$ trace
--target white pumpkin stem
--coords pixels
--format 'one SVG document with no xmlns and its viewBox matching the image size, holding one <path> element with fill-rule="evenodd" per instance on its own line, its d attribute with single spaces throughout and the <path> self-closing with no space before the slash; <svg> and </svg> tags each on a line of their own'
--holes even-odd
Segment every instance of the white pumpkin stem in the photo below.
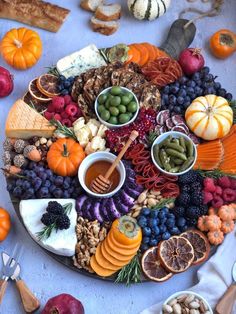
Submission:
<svg viewBox="0 0 236 314">
<path fill-rule="evenodd" d="M 18 41 L 20 40 L 14 39 L 14 44 L 15 44 L 17 48 L 22 48 L 23 45 L 22 42 Z"/>
</svg>

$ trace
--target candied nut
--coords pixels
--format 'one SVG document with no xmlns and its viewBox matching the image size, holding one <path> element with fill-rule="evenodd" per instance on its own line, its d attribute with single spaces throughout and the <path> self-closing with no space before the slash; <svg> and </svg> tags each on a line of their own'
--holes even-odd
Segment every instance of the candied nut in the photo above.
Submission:
<svg viewBox="0 0 236 314">
<path fill-rule="evenodd" d="M 162 193 L 160 191 L 152 190 L 151 189 L 151 194 L 155 195 L 156 196 L 160 195 Z"/>
<path fill-rule="evenodd" d="M 134 218 L 138 217 L 140 212 L 138 210 L 136 213 L 135 211 L 132 215 L 133 219 Z"/>
<path fill-rule="evenodd" d="M 47 139 L 43 137 L 39 139 L 40 144 L 42 145 L 47 143 Z"/>
<path fill-rule="evenodd" d="M 52 140 L 48 139 L 50 140 L 48 140 L 46 145 L 48 146 L 46 147 L 50 147 L 52 144 L 53 143 Z"/>
<path fill-rule="evenodd" d="M 139 196 L 137 200 L 138 203 L 140 204 L 144 202 L 147 196 L 147 192 L 143 191 L 145 192 L 142 192 Z"/>
<path fill-rule="evenodd" d="M 39 139 L 38 141 L 36 141 L 34 145 L 37 147 L 41 146 L 40 145 Z"/>
<path fill-rule="evenodd" d="M 146 198 L 145 201 L 144 200 L 143 205 L 147 205 L 148 200 Z"/>
<path fill-rule="evenodd" d="M 167 314 L 172 313 L 173 313 L 173 310 L 171 306 L 167 304 L 164 304 L 162 308 L 162 309 L 164 313 L 169 313 Z"/>
<path fill-rule="evenodd" d="M 176 314 L 182 314 L 182 309 L 180 304 L 179 303 L 175 303 L 177 304 L 174 304 L 172 308 L 173 308 L 173 313 Z"/>
<path fill-rule="evenodd" d="M 191 294 L 187 296 L 184 302 L 186 305 L 187 305 L 195 299 L 195 296 Z"/>
<path fill-rule="evenodd" d="M 172 306 L 176 304 L 177 303 L 177 299 L 175 298 L 171 300 L 168 302 L 168 305 Z"/>
<path fill-rule="evenodd" d="M 151 198 L 149 200 L 148 198 L 148 202 L 147 200 L 148 205 L 152 207 L 156 205 L 156 203 L 157 203 L 155 199 Z"/>
<path fill-rule="evenodd" d="M 197 309 L 201 306 L 200 305 L 198 302 L 194 301 L 193 301 L 189 303 L 189 307 L 192 309 Z"/>
</svg>

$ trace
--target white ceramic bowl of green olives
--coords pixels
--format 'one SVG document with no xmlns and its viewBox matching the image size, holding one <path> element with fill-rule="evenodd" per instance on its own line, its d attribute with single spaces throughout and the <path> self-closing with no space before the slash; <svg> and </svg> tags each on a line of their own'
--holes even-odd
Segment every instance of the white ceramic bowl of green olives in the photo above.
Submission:
<svg viewBox="0 0 236 314">
<path fill-rule="evenodd" d="M 139 103 L 137 98 L 135 94 L 130 90 L 124 87 L 117 86 L 113 86 L 106 89 L 101 92 L 98 96 L 95 102 L 95 111 L 99 121 L 105 125 L 109 128 L 118 128 L 124 126 L 126 126 L 135 121 L 137 117 L 139 110 Z"/>
<path fill-rule="evenodd" d="M 192 169 L 196 162 L 197 158 L 197 151 L 196 146 L 188 135 L 175 131 L 171 131 L 162 134 L 156 138 L 151 148 L 151 154 L 152 160 L 156 167 L 162 172 L 169 175 L 175 175 L 179 176 L 187 172 Z"/>
</svg>

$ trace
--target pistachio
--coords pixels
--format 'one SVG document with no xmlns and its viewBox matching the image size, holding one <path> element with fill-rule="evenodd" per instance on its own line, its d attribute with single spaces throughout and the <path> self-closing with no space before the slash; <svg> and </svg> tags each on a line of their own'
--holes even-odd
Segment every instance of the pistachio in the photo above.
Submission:
<svg viewBox="0 0 236 314">
<path fill-rule="evenodd" d="M 179 303 L 175 303 L 177 304 L 173 304 L 175 305 L 171 308 L 173 308 L 173 313 L 176 314 L 182 314 L 182 309 L 180 304 Z"/>
<path fill-rule="evenodd" d="M 171 306 L 167 304 L 166 304 L 164 305 L 163 305 L 162 309 L 164 313 L 169 313 L 167 314 L 172 313 L 173 313 L 173 310 Z"/>
</svg>

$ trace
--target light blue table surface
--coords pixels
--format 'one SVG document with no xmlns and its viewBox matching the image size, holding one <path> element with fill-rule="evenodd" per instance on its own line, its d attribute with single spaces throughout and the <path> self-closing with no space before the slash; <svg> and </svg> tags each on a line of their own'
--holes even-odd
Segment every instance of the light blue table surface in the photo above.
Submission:
<svg viewBox="0 0 236 314">
<path fill-rule="evenodd" d="M 170 280 L 161 284 L 153 283 L 144 283 L 128 288 L 123 285 L 97 280 L 81 275 L 61 265 L 46 254 L 29 236 L 19 221 L 15 213 L 7 191 L 4 176 L 0 176 L 0 206 L 9 210 L 12 220 L 12 228 L 9 236 L 6 241 L 0 243 L 0 250 L 6 250 L 10 252 L 16 241 L 22 242 L 24 248 L 24 252 L 21 258 L 22 272 L 22 277 L 41 301 L 41 309 L 49 298 L 61 293 L 69 293 L 81 300 L 84 305 L 86 314 L 135 314 L 165 298 L 174 292 L 188 288 L 197 282 L 197 267 L 192 267 L 189 271 L 175 276 Z M 36 29 L 43 41 L 43 54 L 37 65 L 26 71 L 16 71 L 12 69 L 0 58 L 0 65 L 9 69 L 14 76 L 15 87 L 13 93 L 8 97 L 0 100 L 0 133 L 1 143 L 0 154 L 2 154 L 2 143 L 4 139 L 4 125 L 9 109 L 16 100 L 23 95 L 27 88 L 29 81 L 45 72 L 45 67 L 54 65 L 58 59 L 77 50 L 91 43 L 95 44 L 99 47 L 107 47 L 120 42 L 129 43 L 146 41 L 158 45 L 162 43 L 172 22 L 177 19 L 180 11 L 189 5 L 186 0 L 173 0 L 169 11 L 161 18 L 152 22 L 142 22 L 134 19 L 128 12 L 125 1 L 119 1 L 122 5 L 123 16 L 120 23 L 120 29 L 114 35 L 107 37 L 91 31 L 89 24 L 90 13 L 84 11 L 79 8 L 79 0 L 64 1 L 60 0 L 52 0 L 56 4 L 67 7 L 71 12 L 67 20 L 58 33 L 51 33 L 40 29 Z M 206 62 L 213 74 L 218 76 L 219 81 L 236 97 L 236 54 L 225 61 L 218 60 L 212 57 L 208 49 L 208 39 L 217 29 L 226 28 L 236 31 L 236 0 L 226 0 L 220 17 L 206 18 L 197 22 L 197 33 L 192 47 L 202 47 Z M 0 309 L 0 314 L 19 314 L 24 313 L 19 295 L 14 284 L 10 282 Z M 0 39 L 11 28 L 24 26 L 20 23 L 6 20 L 0 20 Z M 191 5 L 204 9 L 207 7 L 200 0 Z"/>
</svg>

